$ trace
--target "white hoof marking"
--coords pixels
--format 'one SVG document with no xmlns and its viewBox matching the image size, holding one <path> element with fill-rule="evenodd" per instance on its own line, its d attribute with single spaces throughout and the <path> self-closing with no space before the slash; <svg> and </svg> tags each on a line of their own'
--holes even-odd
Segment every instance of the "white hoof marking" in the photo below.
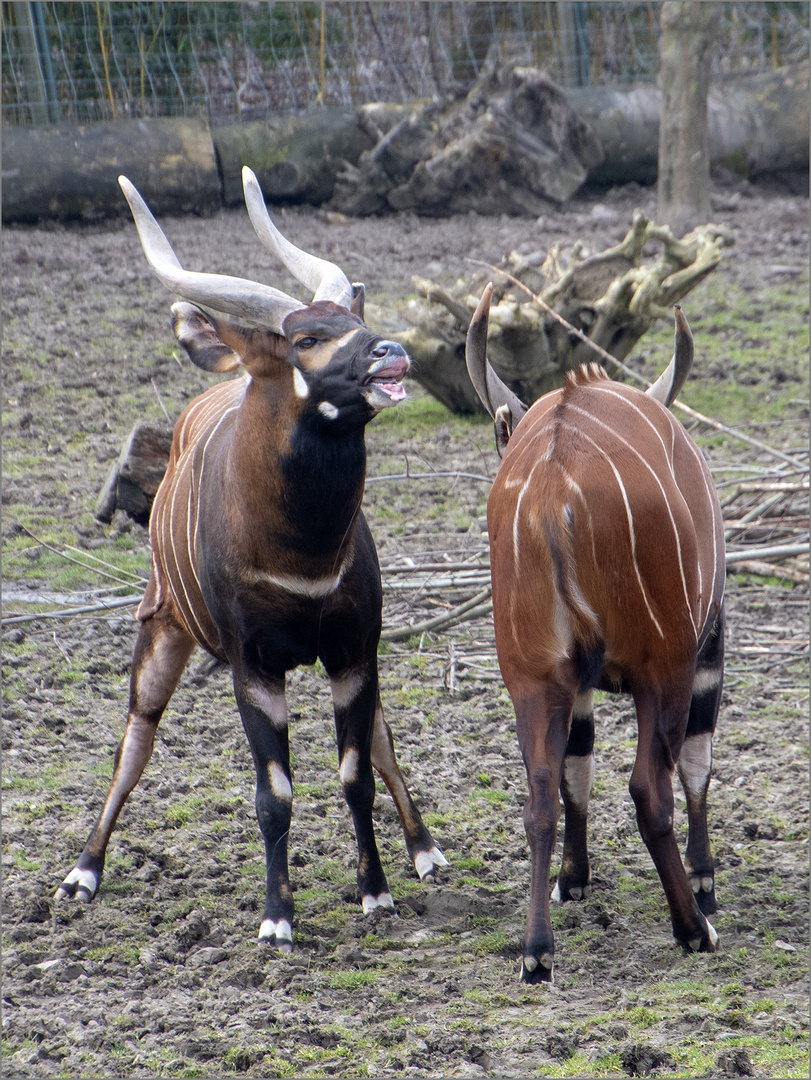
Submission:
<svg viewBox="0 0 811 1080">
<path fill-rule="evenodd" d="M 584 899 L 588 899 L 592 893 L 592 887 L 589 883 L 583 887 L 582 895 Z"/>
<path fill-rule="evenodd" d="M 689 941 L 689 946 L 690 950 L 694 952 L 698 952 L 701 944 L 701 938 L 697 938 Z"/>
<path fill-rule="evenodd" d="M 714 948 L 717 944 L 719 939 L 719 935 L 711 923 L 707 919 L 707 924 L 710 942 Z"/>
<path fill-rule="evenodd" d="M 414 865 L 419 877 L 423 880 L 428 876 L 433 875 L 434 869 L 441 866 L 449 866 L 448 862 L 438 847 L 435 846 L 427 852 L 419 852 L 414 859 Z"/>
<path fill-rule="evenodd" d="M 699 880 L 695 878 L 691 878 L 690 882 L 693 893 L 696 894 L 700 891 L 701 885 Z"/>
<path fill-rule="evenodd" d="M 553 954 L 543 954 L 540 958 L 540 963 L 545 969 L 551 970 L 553 966 Z"/>
<path fill-rule="evenodd" d="M 292 928 L 290 923 L 283 919 L 276 922 L 266 919 L 261 922 L 258 938 L 259 941 L 271 941 L 282 951 L 288 952 L 292 950 Z"/>
<path fill-rule="evenodd" d="M 562 898 L 560 889 L 559 882 L 556 882 L 555 886 L 551 895 L 551 901 L 558 903 L 562 903 Z"/>
<path fill-rule="evenodd" d="M 705 877 L 701 879 L 700 885 L 702 890 L 707 893 L 712 892 L 714 883 L 712 877 Z"/>
<path fill-rule="evenodd" d="M 98 879 L 92 871 L 82 870 L 77 867 L 72 870 L 57 890 L 54 898 L 59 900 L 71 897 L 79 890 L 87 891 L 92 899 L 98 887 Z M 75 890 L 66 887 L 73 885 L 78 886 Z"/>
<path fill-rule="evenodd" d="M 583 891 L 581 887 L 573 887 L 569 889 L 569 893 L 570 897 L 574 900 L 581 900 L 583 895 Z"/>
<path fill-rule="evenodd" d="M 531 974 L 538 966 L 538 960 L 532 956 L 527 955 L 523 957 L 523 964 L 525 971 Z"/>
<path fill-rule="evenodd" d="M 394 902 L 390 893 L 386 892 L 376 897 L 369 895 L 365 895 L 362 900 L 362 908 L 364 914 L 368 914 L 379 907 L 389 909 L 394 909 Z"/>
</svg>

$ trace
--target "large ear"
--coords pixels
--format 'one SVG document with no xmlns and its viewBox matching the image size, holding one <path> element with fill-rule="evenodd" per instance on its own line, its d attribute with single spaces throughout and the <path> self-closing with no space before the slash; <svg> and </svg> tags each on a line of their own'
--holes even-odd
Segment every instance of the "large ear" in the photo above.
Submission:
<svg viewBox="0 0 811 1080">
<path fill-rule="evenodd" d="M 352 291 L 352 298 L 350 306 L 351 312 L 356 315 L 362 320 L 364 319 L 365 295 L 366 288 L 364 283 L 356 282 L 351 285 Z"/>
<path fill-rule="evenodd" d="M 194 364 L 210 372 L 223 373 L 233 371 L 242 364 L 252 376 L 270 375 L 286 369 L 288 344 L 282 335 L 266 329 L 244 329 L 226 318 L 214 316 L 187 302 L 177 302 L 172 307 L 172 326 L 177 338 Z"/>
<path fill-rule="evenodd" d="M 500 456 L 515 427 L 527 411 L 527 406 L 507 387 L 488 362 L 486 353 L 489 312 L 493 286 L 490 282 L 485 288 L 469 327 L 466 342 L 466 362 L 469 375 L 477 394 L 496 424 L 496 445 Z"/>
<path fill-rule="evenodd" d="M 694 357 L 694 348 L 692 335 L 687 321 L 679 305 L 675 305 L 674 311 L 675 321 L 675 341 L 674 354 L 668 366 L 655 382 L 645 392 L 657 400 L 667 408 L 677 397 L 683 386 L 691 369 Z"/>
<path fill-rule="evenodd" d="M 218 332 L 218 328 L 209 316 L 199 308 L 186 302 L 178 302 L 171 307 L 172 327 L 178 341 L 184 348 L 195 365 L 210 372 L 223 373 L 235 370 L 241 363 L 240 355 L 232 348 L 222 342 Z"/>
</svg>

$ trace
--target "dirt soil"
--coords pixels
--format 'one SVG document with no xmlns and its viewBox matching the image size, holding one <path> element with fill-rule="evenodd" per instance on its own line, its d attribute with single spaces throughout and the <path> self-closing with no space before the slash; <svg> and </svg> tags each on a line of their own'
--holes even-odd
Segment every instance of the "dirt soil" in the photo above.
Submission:
<svg viewBox="0 0 811 1080">
<path fill-rule="evenodd" d="M 128 608 L 4 628 L 3 819 L 3 1069 L 8 1077 L 298 1076 L 801 1075 L 807 1046 L 808 844 L 807 693 L 802 655 L 807 615 L 805 590 L 730 578 L 727 680 L 716 742 L 709 822 L 717 867 L 719 952 L 685 956 L 672 941 L 663 892 L 636 828 L 628 786 L 636 727 L 630 700 L 608 697 L 597 709 L 597 784 L 590 814 L 594 896 L 556 909 L 556 985 L 529 988 L 517 981 L 530 863 L 521 814 L 526 789 L 510 704 L 497 675 L 489 618 L 381 652 L 382 694 L 401 762 L 420 806 L 451 864 L 435 885 L 421 885 L 410 871 L 392 802 L 381 787 L 376 806 L 378 840 L 398 913 L 363 916 L 355 895 L 355 842 L 338 782 L 328 685 L 315 669 L 290 678 L 295 796 L 290 848 L 296 901 L 295 952 L 279 958 L 256 943 L 263 898 L 263 854 L 253 810 L 253 773 L 227 673 L 205 675 L 203 655 L 195 655 L 162 723 L 154 758 L 117 824 L 99 897 L 90 905 L 53 902 L 54 891 L 77 857 L 104 797 L 126 713 L 129 661 L 137 627 Z M 177 353 L 168 326 L 169 299 L 146 265 L 131 221 L 109 224 L 4 230 L 3 251 L 5 477 L 3 487 L 6 615 L 58 585 L 55 558 L 21 529 L 48 531 L 87 556 L 148 567 L 147 532 L 118 513 L 109 527 L 91 517 L 98 491 L 134 420 L 172 415 L 212 381 Z M 493 262 L 520 244 L 528 251 L 577 235 L 596 251 L 622 238 L 636 204 L 654 213 L 653 191 L 633 186 L 575 199 L 563 212 L 539 221 L 474 216 L 427 222 L 408 215 L 341 223 L 310 209 L 275 215 L 291 240 L 335 260 L 379 302 L 406 294 L 413 273 L 450 285 L 470 255 Z M 469 554 L 482 547 L 487 483 L 444 479 L 370 484 L 366 504 L 383 563 L 433 550 Z M 713 217 L 732 225 L 738 241 L 719 272 L 750 295 L 807 264 L 807 199 L 743 185 L 715 186 Z M 412 402 L 369 429 L 369 475 L 450 470 L 492 476 L 497 466 L 489 422 L 460 420 L 429 408 L 417 387 Z M 164 227 L 185 266 L 257 278 L 293 291 L 255 239 L 243 210 L 207 219 L 169 219 Z M 387 611 L 411 602 L 406 588 L 388 588 Z M 472 594 L 458 590 L 434 601 L 437 608 Z M 677 824 L 682 842 L 687 829 L 679 790 Z"/>
</svg>

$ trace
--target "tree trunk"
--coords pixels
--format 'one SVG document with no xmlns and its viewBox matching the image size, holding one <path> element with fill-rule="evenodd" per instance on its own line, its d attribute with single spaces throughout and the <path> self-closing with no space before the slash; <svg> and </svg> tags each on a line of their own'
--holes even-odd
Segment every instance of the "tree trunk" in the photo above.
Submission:
<svg viewBox="0 0 811 1080">
<path fill-rule="evenodd" d="M 662 98 L 659 137 L 658 173 L 658 219 L 680 233 L 708 220 L 710 207 L 710 159 L 708 143 L 708 98 L 712 48 L 717 36 L 720 14 L 719 5 L 691 0 L 666 0 L 661 9 L 660 76 Z"/>
</svg>

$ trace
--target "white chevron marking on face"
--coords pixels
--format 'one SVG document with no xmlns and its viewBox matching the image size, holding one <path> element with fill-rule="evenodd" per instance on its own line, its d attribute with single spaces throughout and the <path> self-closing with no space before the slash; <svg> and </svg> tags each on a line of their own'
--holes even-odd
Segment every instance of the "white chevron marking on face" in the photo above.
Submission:
<svg viewBox="0 0 811 1080">
<path fill-rule="evenodd" d="M 294 367 L 293 371 L 294 391 L 297 397 L 301 399 L 306 399 L 309 395 L 309 387 L 303 375 L 298 368 Z"/>
</svg>

